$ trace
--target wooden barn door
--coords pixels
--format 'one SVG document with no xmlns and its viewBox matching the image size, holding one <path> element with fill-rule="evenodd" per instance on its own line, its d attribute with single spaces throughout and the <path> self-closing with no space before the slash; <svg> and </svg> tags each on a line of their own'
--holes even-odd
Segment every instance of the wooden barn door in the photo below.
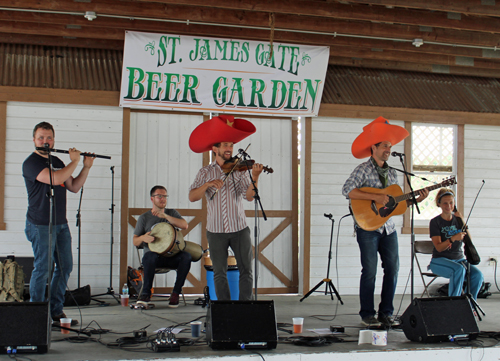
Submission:
<svg viewBox="0 0 500 361">
<path fill-rule="evenodd" d="M 196 154 L 189 149 L 188 140 L 193 129 L 209 117 L 196 114 L 131 111 L 130 123 L 129 181 L 127 263 L 136 267 L 140 264 L 137 253 L 132 243 L 133 230 L 139 215 L 150 209 L 149 191 L 156 184 L 166 186 L 169 195 L 167 207 L 177 209 L 189 224 L 189 230 L 183 231 L 184 239 L 201 245 L 205 251 L 208 247 L 205 233 L 206 219 L 206 200 L 193 203 L 188 201 L 188 189 L 200 168 L 210 162 L 209 154 Z M 268 219 L 264 221 L 259 210 L 257 219 L 258 247 L 258 293 L 298 293 L 298 207 L 297 122 L 289 119 L 280 119 L 248 118 L 257 127 L 257 132 L 236 145 L 235 150 L 249 146 L 247 151 L 255 161 L 273 168 L 274 173 L 261 175 L 259 182 L 261 201 Z M 193 263 L 184 288 L 185 293 L 201 294 L 206 283 L 206 272 L 203 259 L 199 262 Z M 156 275 L 155 280 L 155 292 L 170 292 L 175 279 L 175 272 L 164 275 Z M 255 216 L 255 203 L 245 201 L 247 221 L 252 233 L 252 244 L 254 244 Z"/>
</svg>

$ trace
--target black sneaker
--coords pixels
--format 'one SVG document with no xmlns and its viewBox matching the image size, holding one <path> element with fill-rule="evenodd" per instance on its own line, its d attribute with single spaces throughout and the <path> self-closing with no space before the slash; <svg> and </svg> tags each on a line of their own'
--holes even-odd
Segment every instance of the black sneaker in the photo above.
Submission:
<svg viewBox="0 0 500 361">
<path fill-rule="evenodd" d="M 364 326 L 371 327 L 379 327 L 381 326 L 381 322 L 373 315 L 372 316 L 368 316 L 362 319 L 362 323 Z"/>
<path fill-rule="evenodd" d="M 147 305 L 149 304 L 151 299 L 151 295 L 142 294 L 137 300 L 136 303 L 139 304 L 143 304 Z"/>
<path fill-rule="evenodd" d="M 379 320 L 381 324 L 387 327 L 394 327 L 399 326 L 399 323 L 395 321 L 394 317 L 390 316 L 382 315 L 384 314 L 379 314 L 377 319 Z"/>
</svg>

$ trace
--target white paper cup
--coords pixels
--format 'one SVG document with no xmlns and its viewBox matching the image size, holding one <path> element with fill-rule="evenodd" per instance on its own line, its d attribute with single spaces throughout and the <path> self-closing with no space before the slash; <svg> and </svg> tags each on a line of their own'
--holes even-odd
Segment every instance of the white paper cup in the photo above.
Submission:
<svg viewBox="0 0 500 361">
<path fill-rule="evenodd" d="M 387 331 L 373 331 L 372 334 L 372 345 L 381 346 L 386 346 L 387 344 Z"/>
<path fill-rule="evenodd" d="M 72 319 L 70 318 L 61 318 L 60 321 L 60 325 L 63 327 L 69 328 L 71 327 L 71 323 Z M 70 332 L 71 331 L 67 330 L 61 328 L 61 333 L 64 334 L 69 334 Z"/>
<path fill-rule="evenodd" d="M 293 327 L 294 333 L 302 333 L 303 331 L 303 324 L 304 318 L 300 317 L 294 317 L 296 318 L 292 318 L 293 323 Z"/>
</svg>

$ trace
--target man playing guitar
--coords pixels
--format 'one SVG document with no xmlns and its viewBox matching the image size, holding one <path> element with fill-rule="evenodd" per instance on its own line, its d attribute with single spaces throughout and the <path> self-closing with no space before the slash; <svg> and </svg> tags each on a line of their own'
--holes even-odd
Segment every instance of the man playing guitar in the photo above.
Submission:
<svg viewBox="0 0 500 361">
<path fill-rule="evenodd" d="M 397 282 L 399 267 L 398 240 L 393 219 L 389 218 L 381 227 L 375 230 L 366 230 L 356 224 L 355 228 L 360 252 L 362 268 L 360 283 L 360 315 L 364 326 L 378 326 L 382 324 L 389 328 L 393 323 L 392 315 L 394 310 L 393 301 Z M 387 161 L 391 153 L 391 148 L 409 135 L 408 131 L 401 127 L 390 124 L 384 117 L 379 117 L 363 128 L 363 132 L 353 142 L 351 152 L 358 159 L 370 157 L 370 159 L 356 167 L 343 186 L 342 194 L 351 200 L 370 200 L 385 206 L 391 200 L 387 194 L 379 193 L 370 193 L 359 189 L 365 187 L 369 187 L 382 189 L 394 184 L 398 184 L 396 172 L 388 166 Z M 381 296 L 377 318 L 374 304 L 374 293 L 378 258 L 377 251 L 380 255 L 384 272 Z M 428 195 L 428 190 L 423 189 L 418 192 L 417 202 L 423 201 Z"/>
</svg>

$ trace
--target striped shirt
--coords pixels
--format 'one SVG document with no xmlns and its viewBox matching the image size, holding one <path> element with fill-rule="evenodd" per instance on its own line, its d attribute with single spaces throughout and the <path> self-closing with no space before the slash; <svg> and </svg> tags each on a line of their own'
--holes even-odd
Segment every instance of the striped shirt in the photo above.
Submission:
<svg viewBox="0 0 500 361">
<path fill-rule="evenodd" d="M 369 160 L 357 166 L 346 181 L 342 189 L 342 193 L 347 199 L 349 193 L 356 188 L 369 187 L 382 189 L 383 187 L 378 173 L 370 158 Z M 382 234 L 385 228 L 386 234 L 389 235 L 395 231 L 395 224 L 391 217 L 383 226 L 376 230 Z M 398 183 L 397 175 L 395 169 L 390 169 L 388 172 L 388 186 Z"/>
<path fill-rule="evenodd" d="M 216 191 L 216 187 L 211 187 L 206 190 L 205 194 L 207 201 L 207 208 L 208 213 L 207 218 L 207 231 L 214 233 L 230 233 L 237 232 L 247 227 L 245 212 L 242 201 L 246 196 L 246 191 L 251 182 L 248 172 L 237 171 L 230 174 L 226 180 L 223 186 L 212 199 L 210 199 Z M 192 185 L 190 186 L 189 191 L 200 187 L 207 182 L 217 179 L 223 180 L 226 176 L 216 161 L 200 169 Z"/>
</svg>

